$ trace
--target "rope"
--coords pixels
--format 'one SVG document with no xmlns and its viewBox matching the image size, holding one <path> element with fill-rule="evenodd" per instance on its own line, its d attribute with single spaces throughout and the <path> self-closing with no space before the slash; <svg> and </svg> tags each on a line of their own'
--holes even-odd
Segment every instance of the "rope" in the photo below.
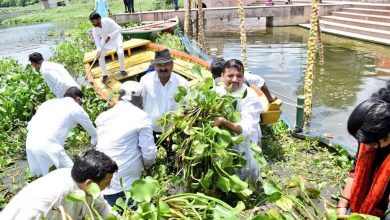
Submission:
<svg viewBox="0 0 390 220">
<path fill-rule="evenodd" d="M 282 103 L 288 105 L 298 108 L 302 109 L 305 107 L 298 105 L 297 105 L 293 103 L 284 102 Z"/>
<path fill-rule="evenodd" d="M 284 95 L 270 89 L 269 89 L 271 92 L 277 94 L 277 95 L 287 99 L 291 101 L 296 103 L 296 100 L 295 100 Z"/>
</svg>

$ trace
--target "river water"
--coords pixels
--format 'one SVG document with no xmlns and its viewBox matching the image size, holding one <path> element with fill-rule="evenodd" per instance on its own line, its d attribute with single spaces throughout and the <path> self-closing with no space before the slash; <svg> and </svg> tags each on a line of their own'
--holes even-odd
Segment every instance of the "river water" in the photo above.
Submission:
<svg viewBox="0 0 390 220">
<path fill-rule="evenodd" d="M 380 87 L 384 86 L 390 75 L 390 47 L 381 46 L 333 36 L 323 35 L 325 63 L 322 70 L 316 69 L 314 85 L 313 115 L 310 130 L 321 134 L 326 133 L 334 135 L 335 142 L 342 144 L 351 152 L 355 152 L 356 144 L 353 138 L 349 136 L 346 130 L 346 122 L 350 113 L 357 104 L 367 98 Z M 259 74 L 264 77 L 271 89 L 285 96 L 295 100 L 297 95 L 303 94 L 303 81 L 306 64 L 307 41 L 308 31 L 297 27 L 288 27 L 286 28 L 268 28 L 265 32 L 248 35 L 248 46 L 249 68 L 252 73 Z M 28 64 L 27 55 L 35 51 L 42 53 L 47 60 L 52 54 L 52 47 L 63 39 L 61 34 L 55 37 L 49 37 L 47 33 L 54 32 L 63 33 L 63 28 L 51 23 L 24 26 L 8 27 L 0 27 L 0 58 L 10 56 L 18 60 L 23 64 Z M 239 35 L 230 35 L 207 36 L 208 47 L 217 49 L 217 54 L 223 55 L 225 59 L 240 58 L 240 44 Z M 287 104 L 294 104 L 293 101 L 282 97 L 285 102 L 283 109 L 290 120 L 294 123 L 295 115 L 295 107 Z"/>
<path fill-rule="evenodd" d="M 28 64 L 28 55 L 33 52 L 41 52 L 46 59 L 52 56 L 52 48 L 59 42 L 63 39 L 61 34 L 63 29 L 59 26 L 51 23 L 44 24 L 40 24 L 23 26 L 8 27 L 0 26 L 0 58 L 11 57 L 17 60 L 24 65 Z M 55 36 L 48 36 L 48 34 L 56 32 L 55 33 L 59 34 Z"/>
<path fill-rule="evenodd" d="M 356 142 L 347 132 L 346 123 L 350 113 L 356 105 L 367 98 L 374 92 L 385 85 L 386 81 L 390 79 L 390 47 L 376 45 L 329 35 L 323 35 L 325 64 L 322 71 L 318 66 L 315 73 L 313 97 L 313 116 L 310 127 L 310 131 L 322 134 L 327 133 L 334 136 L 334 142 L 342 144 L 351 152 L 356 152 Z M 308 30 L 297 27 L 286 27 L 284 28 L 270 28 L 262 33 L 250 34 L 247 39 L 248 47 L 247 51 L 249 64 L 249 70 L 253 73 L 262 75 L 271 89 L 295 101 L 297 96 L 303 94 L 304 75 L 306 67 L 307 39 L 309 34 Z M 207 36 L 208 47 L 218 49 L 215 55 L 221 55 L 226 59 L 236 58 L 240 59 L 240 42 L 239 35 L 227 35 L 223 36 Z M 282 108 L 294 125 L 295 107 L 287 104 L 295 104 L 291 100 L 281 97 L 286 103 Z"/>
</svg>

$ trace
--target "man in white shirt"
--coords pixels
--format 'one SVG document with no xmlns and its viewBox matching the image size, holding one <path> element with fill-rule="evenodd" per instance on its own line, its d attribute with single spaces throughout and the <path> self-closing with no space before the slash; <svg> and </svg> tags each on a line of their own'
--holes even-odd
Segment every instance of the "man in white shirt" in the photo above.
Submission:
<svg viewBox="0 0 390 220">
<path fill-rule="evenodd" d="M 57 168 L 72 167 L 73 163 L 65 151 L 63 146 L 66 140 L 69 131 L 79 123 L 91 136 L 91 143 L 95 145 L 97 137 L 96 131 L 88 115 L 81 106 L 83 94 L 82 94 L 81 90 L 75 87 L 71 87 L 66 92 L 63 98 L 52 99 L 45 102 L 40 106 L 37 111 L 28 124 L 27 129 L 28 130 L 26 142 L 26 147 L 27 157 L 30 169 L 33 175 L 39 176 L 47 174 L 53 165 Z"/>
<path fill-rule="evenodd" d="M 247 90 L 247 95 L 242 98 L 237 98 L 237 110 L 241 115 L 241 120 L 236 123 L 231 122 L 225 118 L 221 117 L 214 118 L 214 125 L 228 129 L 238 135 L 243 135 L 245 140 L 236 146 L 237 150 L 242 153 L 247 162 L 245 167 L 238 172 L 239 176 L 243 179 L 249 178 L 254 182 L 258 181 L 260 177 L 260 169 L 254 156 L 254 152 L 250 148 L 250 143 L 257 144 L 261 139 L 261 131 L 259 123 L 260 121 L 260 114 L 265 110 L 261 103 L 256 93 L 246 85 L 244 83 L 244 67 L 241 61 L 234 59 L 227 61 L 224 65 L 224 70 L 221 77 L 224 84 L 216 87 L 216 91 L 221 95 L 225 95 L 229 94 L 235 97 L 241 97 Z"/>
<path fill-rule="evenodd" d="M 155 67 L 155 71 L 148 73 L 142 77 L 140 81 L 142 89 L 143 107 L 144 111 L 148 113 L 152 121 L 152 127 L 155 134 L 161 133 L 164 129 L 156 123 L 162 116 L 165 113 L 176 109 L 178 105 L 174 100 L 174 95 L 178 90 L 178 86 L 188 87 L 188 83 L 186 79 L 172 71 L 174 63 L 172 58 L 168 49 L 165 49 L 161 51 L 157 51 L 155 55 L 155 60 L 151 62 Z"/>
<path fill-rule="evenodd" d="M 109 110 L 100 114 L 95 122 L 97 127 L 98 139 L 97 149 L 103 152 L 115 160 L 119 167 L 119 171 L 114 176 L 110 186 L 103 191 L 104 197 L 112 207 L 120 196 L 125 201 L 125 194 L 120 184 L 120 178 L 122 178 L 124 189 L 128 190 L 133 182 L 141 177 L 142 170 L 150 168 L 154 164 L 156 156 L 156 147 L 154 142 L 153 133 L 150 120 L 146 112 L 141 109 L 141 94 L 142 90 L 140 84 L 134 81 L 127 81 L 121 85 L 119 93 L 119 100 L 117 104 Z"/>
<path fill-rule="evenodd" d="M 261 90 L 267 98 L 267 100 L 271 103 L 277 99 L 277 97 L 271 94 L 268 87 L 263 78 L 259 75 L 252 74 L 250 71 L 246 71 L 248 72 L 245 72 L 245 76 L 244 83 L 248 85 L 249 86 L 252 84 Z M 217 85 L 222 82 L 221 75 L 223 71 L 223 67 L 225 63 L 224 59 L 222 58 L 216 58 L 218 59 L 212 61 L 211 64 L 211 71 L 216 85 Z"/>
<path fill-rule="evenodd" d="M 47 84 L 49 88 L 54 94 L 58 98 L 62 98 L 64 95 L 67 89 L 71 87 L 75 87 L 80 88 L 74 79 L 64 67 L 63 65 L 53 62 L 45 61 L 41 53 L 35 52 L 29 55 L 29 60 L 34 68 L 41 73 L 44 80 Z"/>
<path fill-rule="evenodd" d="M 88 185 L 93 182 L 99 185 L 101 190 L 107 187 L 110 183 L 113 173 L 117 172 L 118 168 L 117 164 L 113 160 L 103 153 L 95 150 L 88 150 L 75 160 L 75 165 L 71 168 L 64 168 L 56 170 L 30 183 L 15 196 L 12 199 L 0 214 L 0 219 L 5 220 L 30 220 L 46 219 L 51 220 L 62 219 L 60 210 L 63 206 L 65 212 L 73 219 L 82 219 L 89 216 L 88 209 L 83 202 L 66 202 L 65 197 L 71 192 L 78 190 L 83 190 L 86 194 Z M 95 201 L 94 206 L 101 216 L 105 219 L 110 212 L 111 208 L 101 195 Z M 87 194 L 87 201 L 90 206 L 93 198 Z"/>
<path fill-rule="evenodd" d="M 97 51 L 96 59 L 99 59 L 99 63 L 101 68 L 103 78 L 101 82 L 106 83 L 108 78 L 105 60 L 105 56 L 107 51 L 114 49 L 116 49 L 117 53 L 120 63 L 120 74 L 123 76 L 127 75 L 125 68 L 124 61 L 123 38 L 121 33 L 122 29 L 115 21 L 108 17 L 102 17 L 96 12 L 92 12 L 89 18 L 93 26 L 94 26 L 93 31 L 93 36 Z"/>
</svg>

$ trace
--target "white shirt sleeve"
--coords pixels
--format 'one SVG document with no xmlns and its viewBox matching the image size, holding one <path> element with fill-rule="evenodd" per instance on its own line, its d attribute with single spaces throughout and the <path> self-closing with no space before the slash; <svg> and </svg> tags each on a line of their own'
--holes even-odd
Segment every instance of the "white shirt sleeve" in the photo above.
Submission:
<svg viewBox="0 0 390 220">
<path fill-rule="evenodd" d="M 50 74 L 49 70 L 42 70 L 41 73 L 44 80 L 47 84 L 49 88 L 54 94 L 57 98 L 62 98 L 61 94 L 59 94 L 55 88 L 55 86 L 57 79 L 52 75 L 54 74 Z M 53 71 L 52 69 L 51 71 Z"/>
<path fill-rule="evenodd" d="M 118 37 L 122 30 L 121 26 L 118 25 L 115 21 L 111 19 L 107 19 L 107 25 L 109 25 L 115 28 L 115 30 L 111 33 L 109 35 L 111 39 Z"/>
<path fill-rule="evenodd" d="M 246 73 L 244 76 L 246 81 L 250 84 L 254 84 L 257 86 L 255 87 L 262 88 L 264 85 L 265 81 L 261 76 L 249 73 Z"/>
<path fill-rule="evenodd" d="M 112 208 L 103 197 L 101 194 L 96 200 L 95 202 L 95 206 L 100 215 L 104 218 L 102 219 L 106 219 L 106 218 L 110 213 Z"/>
<path fill-rule="evenodd" d="M 139 138 L 138 136 L 139 142 L 139 147 L 140 147 L 143 160 L 143 165 L 144 163 L 145 168 L 147 168 L 151 167 L 154 163 L 156 158 L 157 150 L 157 149 L 154 142 L 153 132 L 150 119 L 147 117 L 143 120 L 147 120 L 144 127 L 139 130 Z"/>
<path fill-rule="evenodd" d="M 97 51 L 101 51 L 102 47 L 101 42 L 101 36 L 98 35 L 96 30 L 94 27 L 93 32 L 93 36 L 96 48 L 97 48 Z"/>
<path fill-rule="evenodd" d="M 243 105 L 241 108 L 241 120 L 237 123 L 242 127 L 243 131 L 242 133 L 245 137 L 246 136 L 250 135 L 254 129 L 254 128 L 258 127 L 259 121 L 260 123 L 260 115 L 264 110 L 264 108 L 259 100 L 254 96 L 249 96 L 249 93 L 248 95 L 249 97 L 244 98 L 247 100 L 243 100 Z"/>
<path fill-rule="evenodd" d="M 97 143 L 97 134 L 96 130 L 91 121 L 88 115 L 85 111 L 81 106 L 78 106 L 78 107 L 74 116 L 75 121 L 79 124 L 88 132 L 91 137 L 91 143 L 92 145 L 96 145 Z M 76 104 L 78 105 L 77 102 Z"/>
</svg>

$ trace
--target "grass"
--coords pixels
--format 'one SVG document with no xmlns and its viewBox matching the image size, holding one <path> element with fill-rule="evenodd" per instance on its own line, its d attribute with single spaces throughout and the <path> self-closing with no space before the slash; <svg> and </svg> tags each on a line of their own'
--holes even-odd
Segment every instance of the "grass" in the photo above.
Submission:
<svg viewBox="0 0 390 220">
<path fill-rule="evenodd" d="M 94 0 L 78 0 L 76 1 L 71 1 L 69 5 L 65 7 L 60 7 L 53 9 L 48 10 L 44 10 L 36 5 L 29 6 L 23 9 L 33 8 L 38 10 L 33 12 L 5 20 L 0 24 L 7 25 L 13 25 L 28 24 L 50 22 L 72 23 L 77 22 L 81 20 L 87 20 L 89 15 L 94 9 Z M 141 11 L 148 11 L 157 9 L 162 5 L 158 3 L 163 1 L 161 0 L 152 0 L 146 1 L 142 0 L 135 0 L 135 11 L 140 11 L 140 6 L 139 2 L 141 2 Z M 108 0 L 110 9 L 112 14 L 120 13 L 124 13 L 124 5 L 122 0 Z M 9 11 L 18 10 L 22 10 L 22 7 L 15 7 L 4 9 Z M 171 9 L 174 7 L 170 4 L 166 6 L 167 9 Z M 179 4 L 182 5 L 182 1 L 179 1 Z"/>
</svg>

